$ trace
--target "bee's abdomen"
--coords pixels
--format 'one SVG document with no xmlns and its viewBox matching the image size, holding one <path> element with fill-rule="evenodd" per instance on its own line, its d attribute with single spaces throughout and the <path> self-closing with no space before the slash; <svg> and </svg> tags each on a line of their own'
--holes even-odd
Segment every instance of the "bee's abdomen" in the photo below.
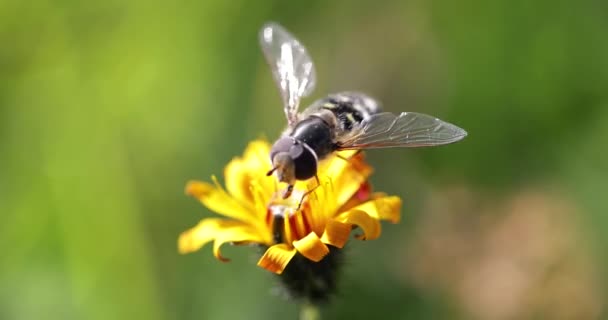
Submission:
<svg viewBox="0 0 608 320">
<path fill-rule="evenodd" d="M 321 107 L 332 112 L 335 115 L 341 130 L 346 131 L 350 131 L 364 120 L 376 113 L 380 112 L 380 108 L 377 102 L 364 94 L 351 92 L 345 92 L 343 93 L 333 94 L 324 99 Z"/>
</svg>

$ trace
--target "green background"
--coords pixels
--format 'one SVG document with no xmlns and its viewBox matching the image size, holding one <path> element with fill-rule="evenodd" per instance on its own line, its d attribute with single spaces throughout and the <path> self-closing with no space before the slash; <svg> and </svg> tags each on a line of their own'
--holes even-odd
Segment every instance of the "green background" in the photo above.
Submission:
<svg viewBox="0 0 608 320">
<path fill-rule="evenodd" d="M 515 195 L 535 189 L 572 207 L 562 226 L 577 235 L 570 251 L 583 252 L 593 271 L 590 293 L 598 302 L 586 318 L 603 317 L 608 259 L 608 214 L 605 199 L 608 175 L 608 5 L 603 1 L 500 0 L 496 1 L 247 1 L 3 1 L 0 9 L 0 319 L 296 319 L 297 307 L 272 294 L 276 281 L 271 274 L 256 266 L 256 249 L 225 247 L 224 252 L 233 262 L 226 264 L 214 260 L 209 247 L 187 256 L 178 255 L 175 242 L 179 233 L 212 214 L 182 192 L 186 181 L 219 175 L 230 158 L 240 154 L 250 140 L 263 136 L 273 140 L 285 124 L 278 94 L 257 44 L 257 32 L 267 20 L 279 21 L 306 45 L 315 62 L 318 75 L 317 89 L 304 105 L 330 92 L 359 89 L 380 99 L 388 111 L 417 111 L 431 114 L 464 127 L 470 134 L 464 142 L 442 148 L 370 151 L 369 160 L 375 167 L 374 188 L 403 197 L 403 223 L 383 226 L 383 237 L 373 242 L 351 242 L 340 294 L 323 312 L 326 319 L 428 319 L 481 317 L 466 307 L 452 280 L 427 286 L 411 268 L 427 252 L 416 245 L 425 235 L 425 213 L 437 198 L 448 202 L 445 214 L 465 226 L 486 216 L 500 216 L 504 210 L 492 210 L 494 202 L 507 202 Z M 454 217 L 444 188 L 470 189 L 473 206 L 461 216 Z M 522 318 L 549 318 L 550 311 L 519 305 Z M 459 273 L 439 260 L 429 270 L 459 280 Z M 515 228 L 507 239 L 524 248 L 527 244 Z M 483 212 L 474 209 L 483 202 Z"/>
</svg>

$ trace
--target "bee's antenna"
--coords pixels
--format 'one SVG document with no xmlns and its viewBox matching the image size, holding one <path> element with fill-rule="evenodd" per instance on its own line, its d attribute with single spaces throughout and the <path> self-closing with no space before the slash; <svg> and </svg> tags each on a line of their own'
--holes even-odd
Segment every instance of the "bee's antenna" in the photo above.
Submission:
<svg viewBox="0 0 608 320">
<path fill-rule="evenodd" d="M 284 191 L 282 197 L 284 199 L 285 199 L 289 198 L 293 191 L 294 186 L 290 184 Z M 299 210 L 299 205 L 298 208 Z"/>
</svg>

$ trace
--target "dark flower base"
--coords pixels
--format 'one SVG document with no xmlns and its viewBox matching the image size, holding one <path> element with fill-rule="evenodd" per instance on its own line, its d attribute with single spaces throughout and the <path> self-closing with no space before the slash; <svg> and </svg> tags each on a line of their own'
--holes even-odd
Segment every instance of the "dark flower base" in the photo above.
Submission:
<svg viewBox="0 0 608 320">
<path fill-rule="evenodd" d="M 343 249 L 339 249 L 328 245 L 330 253 L 318 262 L 314 262 L 297 253 L 291 260 L 282 274 L 278 276 L 286 292 L 290 298 L 315 304 L 327 303 L 336 290 L 339 273 L 343 263 Z"/>
</svg>

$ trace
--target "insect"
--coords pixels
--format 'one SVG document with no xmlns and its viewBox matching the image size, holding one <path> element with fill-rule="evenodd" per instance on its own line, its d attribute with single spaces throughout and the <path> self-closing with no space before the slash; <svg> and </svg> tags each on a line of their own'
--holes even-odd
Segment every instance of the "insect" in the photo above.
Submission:
<svg viewBox="0 0 608 320">
<path fill-rule="evenodd" d="M 278 180 L 288 184 L 282 195 L 283 199 L 290 197 L 296 180 L 305 180 L 315 177 L 318 183 L 317 172 L 318 162 L 335 151 L 398 147 L 418 147 L 443 145 L 459 141 L 467 135 L 466 131 L 454 125 L 425 114 L 409 112 L 397 114 L 382 112 L 379 103 L 365 94 L 356 92 L 344 92 L 333 94 L 317 101 L 300 113 L 298 109 L 301 98 L 309 95 L 314 89 L 316 82 L 316 74 L 314 64 L 305 47 L 291 34 L 278 24 L 270 22 L 264 25 L 259 34 L 259 40 L 264 56 L 272 71 L 273 77 L 279 89 L 288 126 L 272 147 L 270 157 L 273 166 L 268 175 L 275 173 Z"/>
</svg>

